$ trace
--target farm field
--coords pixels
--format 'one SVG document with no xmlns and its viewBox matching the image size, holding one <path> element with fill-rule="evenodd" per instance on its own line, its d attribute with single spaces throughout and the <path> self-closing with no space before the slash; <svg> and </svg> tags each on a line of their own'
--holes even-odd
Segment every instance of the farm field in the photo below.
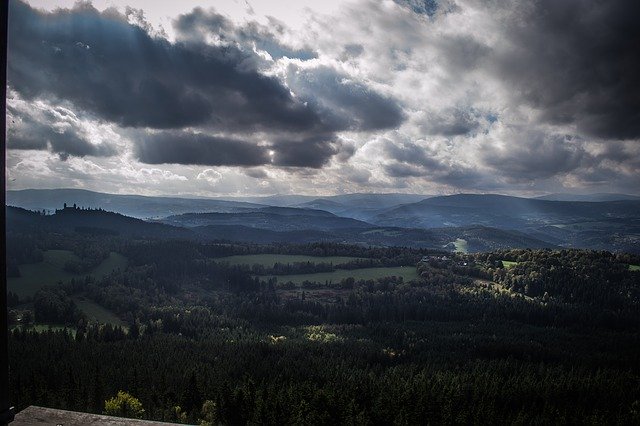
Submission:
<svg viewBox="0 0 640 426">
<path fill-rule="evenodd" d="M 34 295 L 43 285 L 50 285 L 76 277 L 76 275 L 63 270 L 65 262 L 81 260 L 71 251 L 63 250 L 48 250 L 43 253 L 44 260 L 41 262 L 29 264 L 24 264 L 19 266 L 21 277 L 8 277 L 7 284 L 8 291 L 14 292 L 21 298 Z"/>
<path fill-rule="evenodd" d="M 127 267 L 128 262 L 127 258 L 120 254 L 115 252 L 111 252 L 108 257 L 97 266 L 90 274 L 99 280 L 114 271 L 119 269 L 123 270 Z"/>
<path fill-rule="evenodd" d="M 275 263 L 288 264 L 298 262 L 325 263 L 332 263 L 336 265 L 344 264 L 356 260 L 362 260 L 364 258 L 340 256 L 330 256 L 326 257 L 301 255 L 271 254 L 258 254 L 254 255 L 240 255 L 217 258 L 216 260 L 220 261 L 227 262 L 231 265 L 242 265 L 240 264 L 250 265 L 259 264 L 266 267 L 272 267 Z"/>
<path fill-rule="evenodd" d="M 77 261 L 81 260 L 73 252 L 66 250 L 48 250 L 43 253 L 44 261 L 36 263 L 19 265 L 21 277 L 10 277 L 7 281 L 7 290 L 15 293 L 21 298 L 32 296 L 41 288 L 46 285 L 54 285 L 61 281 L 64 282 L 74 278 L 85 276 L 85 274 L 74 274 L 64 270 L 65 263 L 69 261 Z M 97 278 L 101 278 L 116 269 L 124 269 L 127 264 L 127 259 L 122 255 L 112 252 L 109 257 L 96 267 L 89 275 L 93 275 Z"/>
<path fill-rule="evenodd" d="M 416 268 L 408 265 L 403 267 L 391 267 L 369 268 L 350 270 L 337 270 L 332 272 L 292 275 L 285 275 L 273 276 L 281 283 L 285 283 L 290 281 L 296 284 L 300 284 L 306 281 L 323 283 L 327 282 L 335 284 L 346 278 L 352 277 L 356 280 L 368 280 L 394 276 L 401 277 L 406 281 L 417 279 L 418 275 Z"/>
<path fill-rule="evenodd" d="M 80 296 L 72 298 L 80 310 L 87 316 L 89 320 L 104 324 L 109 324 L 116 326 L 126 327 L 126 323 L 119 318 L 112 312 L 96 303 L 83 297 Z"/>
<path fill-rule="evenodd" d="M 516 263 L 518 262 L 508 261 L 502 260 L 503 267 L 508 268 L 510 268 L 518 264 Z"/>
</svg>

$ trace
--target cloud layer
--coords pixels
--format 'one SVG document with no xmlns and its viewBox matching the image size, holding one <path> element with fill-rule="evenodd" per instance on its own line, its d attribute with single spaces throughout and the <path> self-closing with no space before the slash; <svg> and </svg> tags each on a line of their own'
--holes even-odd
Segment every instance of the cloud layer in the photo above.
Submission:
<svg viewBox="0 0 640 426">
<path fill-rule="evenodd" d="M 249 6 L 245 15 L 232 16 L 213 9 L 194 8 L 174 17 L 172 39 L 145 18 L 142 9 L 99 9 L 82 2 L 70 9 L 40 9 L 18 0 L 10 3 L 8 82 L 8 124 L 9 172 L 21 186 L 38 185 L 24 175 L 30 170 L 62 185 L 91 186 L 95 177 L 120 192 L 166 191 L 206 195 L 234 193 L 392 191 L 439 193 L 466 191 L 521 193 L 584 191 L 639 193 L 640 183 L 640 59 L 638 52 L 640 5 L 631 0 L 584 0 L 523 2 L 467 0 L 348 0 L 330 14 L 319 13 L 309 1 L 295 28 L 287 16 L 257 16 Z M 126 189 L 133 176 L 141 189 Z"/>
<path fill-rule="evenodd" d="M 253 52 L 233 43 L 210 44 L 205 42 L 206 35 L 213 34 L 225 42 L 227 34 L 246 42 L 264 41 L 267 45 L 281 49 L 269 33 L 254 27 L 238 30 L 222 16 L 197 9 L 177 19 L 176 24 L 182 39 L 175 43 L 150 35 L 145 28 L 128 22 L 128 17 L 111 8 L 101 13 L 89 4 L 80 3 L 73 9 L 42 13 L 21 2 L 12 2 L 8 76 L 11 88 L 26 100 L 46 99 L 50 102 L 68 102 L 81 111 L 124 128 L 153 129 L 177 129 L 169 132 L 148 132 L 137 140 L 136 152 L 140 161 L 153 164 L 163 163 L 240 166 L 272 163 L 259 141 L 272 141 L 277 154 L 274 164 L 301 167 L 320 167 L 335 153 L 332 145 L 335 132 L 393 128 L 402 122 L 402 112 L 396 103 L 358 82 L 342 81 L 340 75 L 326 67 L 314 73 L 318 79 L 303 74 L 304 81 L 294 84 L 300 90 L 296 97 L 280 80 L 259 71 L 260 58 Z M 90 154 L 77 149 L 80 141 L 71 141 L 72 135 L 64 135 L 65 144 L 54 134 L 50 139 L 56 153 L 69 147 L 62 155 Z M 179 130 L 186 128 L 196 128 L 222 137 Z M 306 146 L 313 156 L 324 155 L 310 161 L 303 152 Z M 187 29 L 200 35 L 183 36 Z M 34 148 L 47 146 L 42 142 Z"/>
</svg>

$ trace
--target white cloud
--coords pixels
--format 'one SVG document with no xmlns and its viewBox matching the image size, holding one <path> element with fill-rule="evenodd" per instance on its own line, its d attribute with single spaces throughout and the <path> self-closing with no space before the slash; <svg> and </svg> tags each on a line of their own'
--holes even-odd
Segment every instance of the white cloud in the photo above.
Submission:
<svg viewBox="0 0 640 426">
<path fill-rule="evenodd" d="M 198 180 L 205 180 L 209 182 L 210 183 L 214 184 L 218 182 L 223 178 L 222 174 L 215 170 L 211 169 L 206 169 L 198 174 L 197 177 Z"/>
</svg>

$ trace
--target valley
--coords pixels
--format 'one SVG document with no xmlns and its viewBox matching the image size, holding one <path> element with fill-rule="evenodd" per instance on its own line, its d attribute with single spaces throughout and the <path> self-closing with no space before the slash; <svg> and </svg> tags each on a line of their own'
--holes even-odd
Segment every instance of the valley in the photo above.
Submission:
<svg viewBox="0 0 640 426">
<path fill-rule="evenodd" d="M 196 424 L 206 412 L 224 424 L 292 422 L 311 413 L 336 423 L 351 423 L 355 414 L 366 423 L 402 423 L 403 419 L 431 418 L 438 422 L 548 423 L 560 415 L 576 424 L 595 418 L 633 424 L 638 397 L 637 374 L 640 285 L 640 257 L 632 252 L 567 248 L 559 233 L 552 244 L 529 234 L 539 217 L 517 216 L 512 223 L 525 220 L 522 230 L 502 229 L 494 206 L 475 209 L 453 206 L 462 213 L 455 226 L 423 229 L 381 225 L 324 211 L 297 207 L 254 206 L 240 212 L 184 213 L 144 220 L 70 202 L 50 214 L 7 206 L 10 285 L 8 293 L 12 375 L 15 405 L 20 409 L 32 404 L 101 413 L 105 400 L 123 388 L 139 399 L 148 419 Z M 622 218 L 629 206 L 601 207 L 597 223 L 633 244 L 633 236 L 615 227 L 636 219 Z M 553 225 L 548 232 L 589 233 L 593 245 L 604 244 L 589 221 Z M 566 207 L 554 205 L 545 214 L 557 216 Z M 416 207 L 394 207 L 415 216 Z M 460 220 L 471 220 L 493 218 L 480 225 Z M 619 403 L 615 408 L 603 401 L 614 397 Z M 389 399 L 388 395 L 407 395 L 399 399 Z M 56 357 L 41 348 L 53 348 Z"/>
</svg>

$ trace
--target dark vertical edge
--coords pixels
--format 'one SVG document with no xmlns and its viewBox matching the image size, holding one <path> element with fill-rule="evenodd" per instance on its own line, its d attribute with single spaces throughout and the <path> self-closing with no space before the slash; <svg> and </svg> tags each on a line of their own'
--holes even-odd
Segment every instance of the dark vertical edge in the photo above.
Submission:
<svg viewBox="0 0 640 426">
<path fill-rule="evenodd" d="M 6 91 L 7 53 L 8 0 L 0 0 L 0 40 L 6 40 L 0 44 L 2 51 L 0 61 L 0 71 L 2 87 L 2 111 L 0 115 L 0 126 L 2 133 L 2 152 L 0 156 L 0 164 L 2 172 L 2 189 L 0 197 L 2 206 L 0 213 L 1 231 L 0 242 L 2 251 L 0 271 L 1 275 L 0 298 L 0 424 L 9 424 L 13 419 L 13 409 L 10 405 L 9 396 L 9 373 L 8 350 L 8 329 L 7 284 L 6 243 Z"/>
</svg>

